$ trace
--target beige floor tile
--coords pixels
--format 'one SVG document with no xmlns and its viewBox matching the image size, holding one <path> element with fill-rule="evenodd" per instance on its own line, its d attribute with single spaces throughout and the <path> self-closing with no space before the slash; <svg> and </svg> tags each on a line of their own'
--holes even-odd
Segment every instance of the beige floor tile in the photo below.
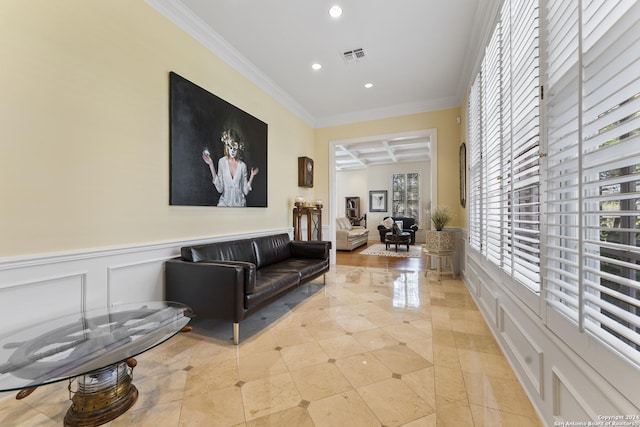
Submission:
<svg viewBox="0 0 640 427">
<path fill-rule="evenodd" d="M 444 367 L 436 365 L 434 370 L 435 374 L 435 382 L 436 404 L 439 405 L 441 401 L 437 398 L 441 398 L 446 401 L 455 401 L 468 403 L 467 390 L 465 386 L 465 379 L 461 370 Z"/>
<path fill-rule="evenodd" d="M 158 405 L 182 399 L 185 393 L 185 385 L 187 380 L 188 372 L 182 369 L 181 371 L 169 373 L 164 375 L 143 378 L 139 380 L 134 378 L 134 384 L 137 388 L 139 392 L 139 396 L 136 404 L 136 408 L 152 407 Z"/>
<path fill-rule="evenodd" d="M 430 367 L 402 375 L 402 380 L 410 386 L 429 406 L 435 410 L 436 406 L 435 379 L 435 367 Z"/>
<path fill-rule="evenodd" d="M 383 329 L 378 328 L 374 329 L 354 333 L 353 336 L 360 344 L 368 350 L 374 350 L 399 344 L 399 341 Z"/>
<path fill-rule="evenodd" d="M 108 427 L 117 427 L 134 426 L 138 427 L 179 426 L 182 404 L 182 400 L 155 405 L 151 407 L 138 407 L 136 403 L 129 411 L 112 421 Z"/>
<path fill-rule="evenodd" d="M 543 427 L 543 425 L 538 418 L 524 416 L 510 413 L 472 404 L 470 405 L 475 427 L 508 427 L 512 426 L 525 427 Z"/>
<path fill-rule="evenodd" d="M 435 413 L 429 415 L 415 420 L 402 425 L 402 427 L 437 427 L 437 417 Z"/>
<path fill-rule="evenodd" d="M 375 357 L 369 353 L 364 353 L 337 360 L 336 365 L 352 385 L 357 388 L 366 385 L 391 378 L 393 372 L 383 364 Z"/>
<path fill-rule="evenodd" d="M 349 382 L 334 363 L 322 363 L 296 370 L 291 372 L 291 376 L 299 391 L 303 399 L 310 402 L 315 401 L 333 395 L 347 391 L 353 388 Z"/>
<path fill-rule="evenodd" d="M 452 331 L 450 330 L 441 329 L 434 327 L 432 334 L 432 339 L 435 346 L 443 346 L 456 347 L 455 337 Z"/>
<path fill-rule="evenodd" d="M 458 354 L 458 349 L 454 347 L 441 345 L 437 346 L 434 346 L 433 352 L 434 360 L 434 365 L 439 366 L 460 370 L 461 368 L 460 362 Z"/>
<path fill-rule="evenodd" d="M 306 325 L 306 329 L 317 342 L 324 339 L 331 338 L 338 336 L 342 336 L 346 334 L 345 329 L 336 322 L 332 320 L 315 323 Z"/>
<path fill-rule="evenodd" d="M 278 350 L 272 350 L 263 352 L 250 354 L 241 353 L 238 362 L 239 371 L 238 375 L 240 380 L 247 382 L 255 379 L 262 378 L 272 375 L 276 375 L 287 372 L 287 366 Z"/>
<path fill-rule="evenodd" d="M 299 406 L 291 408 L 253 420 L 251 420 L 246 423 L 246 427 L 277 427 L 281 426 L 302 427 L 315 427 L 310 415 L 307 410 Z"/>
<path fill-rule="evenodd" d="M 331 396 L 321 400 L 313 402 L 309 405 L 308 410 L 316 427 L 371 427 L 381 425 L 379 421 L 369 407 L 355 391 L 348 391 L 343 393 Z"/>
<path fill-rule="evenodd" d="M 434 410 L 423 399 L 404 382 L 398 379 L 391 378 L 386 380 L 362 387 L 357 389 L 358 393 L 385 426 L 397 426 L 412 421 L 430 414 Z"/>
<path fill-rule="evenodd" d="M 245 383 L 241 388 L 244 407 L 244 414 L 247 421 L 255 419 L 281 411 L 299 405 L 302 399 L 292 378 L 289 373 L 286 373 L 256 380 Z"/>
<path fill-rule="evenodd" d="M 194 332 L 179 335 L 139 357 L 133 380 L 140 392 L 139 400 L 129 411 L 104 427 L 116 427 L 134 425 L 165 426 L 308 427 L 342 426 L 351 427 L 509 426 L 540 427 L 538 417 L 467 290 L 460 280 L 428 281 L 421 273 L 361 267 L 333 266 L 324 287 L 317 283 L 297 289 L 242 322 L 240 346 L 231 343 L 232 329 L 230 323 L 207 319 L 193 319 Z M 0 401 L 0 425 L 15 425 L 28 427 L 60 425 L 69 406 L 67 381 L 42 387 L 22 402 L 12 398 Z"/>
<path fill-rule="evenodd" d="M 351 336 L 349 335 L 344 335 L 326 339 L 319 341 L 320 345 L 329 356 L 334 359 L 339 359 L 353 355 L 366 352 L 366 349 Z"/>
<path fill-rule="evenodd" d="M 245 410 L 243 410 L 243 398 L 240 388 L 236 386 L 224 388 L 207 393 L 185 398 L 182 403 L 182 407 L 180 415 L 180 426 L 188 427 L 195 426 L 228 426 L 244 422 L 245 420 Z M 164 424 L 160 423 L 155 426 L 163 425 Z"/>
<path fill-rule="evenodd" d="M 406 346 L 400 345 L 389 347 L 387 347 L 370 352 L 394 373 L 400 374 L 416 371 L 433 365 L 431 363 Z"/>
<path fill-rule="evenodd" d="M 489 376 L 483 373 L 474 373 L 464 372 L 463 374 L 469 400 L 471 404 L 482 406 L 502 411 L 521 415 L 531 418 L 535 418 L 536 414 L 524 391 L 517 380 L 512 380 Z"/>
<path fill-rule="evenodd" d="M 337 323 L 348 332 L 355 333 L 361 331 L 369 330 L 377 328 L 377 326 L 362 316 L 358 315 L 358 316 L 349 317 L 345 317 L 334 320 Z"/>
<path fill-rule="evenodd" d="M 433 342 L 432 338 L 422 340 L 418 341 L 410 341 L 406 343 L 407 347 L 414 351 L 418 354 L 423 358 L 428 361 L 432 364 L 434 364 L 434 349 Z"/>
<path fill-rule="evenodd" d="M 329 357 L 319 345 L 316 341 L 283 348 L 281 354 L 289 370 L 292 371 L 305 367 L 322 363 L 326 363 L 329 359 Z"/>
<path fill-rule="evenodd" d="M 36 409 L 31 407 L 23 401 L 18 401 L 13 397 L 9 397 L 8 399 L 0 402 L 0 425 L 5 426 L 21 426 L 56 427 L 60 425 L 65 414 L 70 404 L 68 399 L 64 405 L 59 402 L 60 408 L 58 411 L 62 415 L 56 420 L 52 419 Z"/>
<path fill-rule="evenodd" d="M 431 335 L 409 323 L 401 323 L 394 325 L 388 326 L 383 329 L 399 341 L 404 343 L 411 342 L 418 342 L 424 340 L 431 339 Z"/>
<path fill-rule="evenodd" d="M 453 402 L 448 404 L 438 405 L 436 413 L 438 427 L 451 427 L 474 426 L 474 423 L 471 410 L 468 404 L 459 402 Z"/>
<path fill-rule="evenodd" d="M 462 370 L 467 372 L 482 373 L 489 376 L 501 378 L 507 380 L 517 381 L 517 378 L 510 365 L 502 355 L 489 354 L 487 353 L 462 349 L 458 349 L 458 352 L 460 363 Z"/>
<path fill-rule="evenodd" d="M 482 335 L 466 333 L 454 331 L 453 333 L 456 344 L 456 346 L 460 349 L 470 350 L 476 352 L 488 353 L 496 355 L 503 356 L 502 352 L 492 335 Z"/>
<path fill-rule="evenodd" d="M 210 364 L 198 363 L 193 364 L 187 372 L 187 376 L 184 391 L 185 396 L 192 396 L 201 393 L 206 393 L 210 391 L 235 385 L 239 379 L 238 363 L 236 359 L 221 359 Z"/>
<path fill-rule="evenodd" d="M 297 327 L 293 327 L 278 329 L 272 331 L 275 341 L 276 345 L 280 347 L 285 347 L 314 341 L 314 339 L 304 326 L 298 326 Z"/>
</svg>

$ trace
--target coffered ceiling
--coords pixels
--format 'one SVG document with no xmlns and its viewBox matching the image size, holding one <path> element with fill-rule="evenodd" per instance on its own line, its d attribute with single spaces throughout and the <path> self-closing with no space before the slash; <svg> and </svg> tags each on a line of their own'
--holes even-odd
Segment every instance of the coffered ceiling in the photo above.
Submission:
<svg viewBox="0 0 640 427">
<path fill-rule="evenodd" d="M 313 127 L 324 127 L 459 106 L 477 61 L 479 48 L 484 43 L 500 0 L 198 0 L 145 0 L 152 6 Z M 343 148 L 336 156 L 343 168 L 378 163 L 386 155 L 386 161 L 415 160 L 415 154 L 429 143 L 424 140 L 380 141 L 374 140 Z M 327 13 L 332 5 L 339 5 L 343 11 L 341 17 L 333 18 Z M 318 71 L 311 68 L 314 63 L 322 65 Z"/>
</svg>

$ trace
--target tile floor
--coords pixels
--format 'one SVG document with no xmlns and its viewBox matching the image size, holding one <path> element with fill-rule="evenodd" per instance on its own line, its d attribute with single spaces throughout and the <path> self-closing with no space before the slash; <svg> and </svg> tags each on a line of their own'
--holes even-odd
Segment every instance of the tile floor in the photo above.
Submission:
<svg viewBox="0 0 640 427">
<path fill-rule="evenodd" d="M 435 426 L 538 426 L 542 424 L 461 280 L 428 280 L 422 273 L 338 265 L 326 275 L 326 287 L 320 279 L 293 292 L 241 323 L 239 347 L 231 344 L 231 324 L 204 319 L 193 319 L 193 332 L 181 334 L 137 358 L 133 381 L 140 391 L 139 399 L 129 411 L 106 426 L 243 426 L 348 427 Z M 59 426 L 69 405 L 68 382 L 42 386 L 21 402 L 11 398 L 0 401 L 0 426 Z"/>
</svg>

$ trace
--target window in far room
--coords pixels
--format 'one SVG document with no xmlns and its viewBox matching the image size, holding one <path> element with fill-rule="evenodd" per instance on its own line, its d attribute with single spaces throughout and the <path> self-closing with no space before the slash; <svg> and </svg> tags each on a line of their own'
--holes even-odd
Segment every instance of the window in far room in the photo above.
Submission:
<svg viewBox="0 0 640 427">
<path fill-rule="evenodd" d="M 420 195 L 420 174 L 416 172 L 410 172 L 408 173 L 396 173 L 392 174 L 392 216 L 396 217 L 401 216 L 413 218 L 418 226 L 420 225 L 421 193 Z"/>
</svg>

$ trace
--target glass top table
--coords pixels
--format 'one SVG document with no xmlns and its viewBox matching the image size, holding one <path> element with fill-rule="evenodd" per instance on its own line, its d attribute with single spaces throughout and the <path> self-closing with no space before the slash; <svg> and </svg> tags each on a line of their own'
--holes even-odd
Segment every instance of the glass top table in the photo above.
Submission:
<svg viewBox="0 0 640 427">
<path fill-rule="evenodd" d="M 131 382 L 131 373 L 136 363 L 134 357 L 164 342 L 183 330 L 188 330 L 187 325 L 193 315 L 189 306 L 172 302 L 145 302 L 116 305 L 58 318 L 23 328 L 0 337 L 0 391 L 10 391 L 23 390 L 17 395 L 18 399 L 28 396 L 36 387 L 64 380 L 78 379 L 78 390 L 72 400 L 73 404 L 68 413 L 72 412 L 70 420 L 65 419 L 65 425 L 99 425 L 118 416 L 132 405 L 137 400 L 137 391 Z M 97 395 L 107 409 L 102 408 L 97 416 L 93 410 L 84 410 L 83 396 L 91 395 L 93 407 Z M 114 393 L 123 395 L 114 399 L 110 396 Z M 117 410 L 109 412 L 115 405 Z M 122 403 L 125 394 L 127 401 Z"/>
</svg>

